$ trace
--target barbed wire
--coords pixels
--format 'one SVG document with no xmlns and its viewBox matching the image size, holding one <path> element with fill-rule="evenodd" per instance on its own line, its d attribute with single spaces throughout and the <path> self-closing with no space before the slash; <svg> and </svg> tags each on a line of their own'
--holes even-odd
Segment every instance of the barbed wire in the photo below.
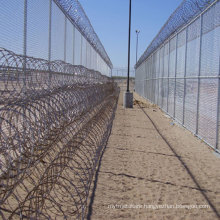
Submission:
<svg viewBox="0 0 220 220">
<path fill-rule="evenodd" d="M 87 211 L 87 201 L 90 187 L 100 155 L 106 143 L 109 136 L 116 107 L 119 91 L 117 85 L 109 78 L 82 66 L 75 66 L 59 61 L 49 62 L 45 60 L 17 55 L 10 51 L 0 48 L 0 91 L 1 95 L 0 104 L 0 213 L 1 219 L 84 219 Z"/>
<path fill-rule="evenodd" d="M 139 59 L 134 68 L 138 68 L 155 50 L 162 44 L 173 34 L 179 30 L 179 29 L 185 25 L 195 17 L 201 13 L 203 11 L 210 5 L 215 2 L 217 1 L 215 0 L 183 0 L 183 1 L 180 5 L 169 18 L 167 21 L 153 40 Z"/>
<path fill-rule="evenodd" d="M 112 63 L 108 55 L 105 50 L 105 49 L 96 33 L 93 28 L 88 17 L 87 16 L 78 0 L 54 0 L 56 4 L 57 4 L 64 10 L 65 14 L 67 14 L 70 19 L 75 25 L 87 40 L 100 55 L 103 59 L 108 65 L 111 69 L 113 67 Z"/>
</svg>

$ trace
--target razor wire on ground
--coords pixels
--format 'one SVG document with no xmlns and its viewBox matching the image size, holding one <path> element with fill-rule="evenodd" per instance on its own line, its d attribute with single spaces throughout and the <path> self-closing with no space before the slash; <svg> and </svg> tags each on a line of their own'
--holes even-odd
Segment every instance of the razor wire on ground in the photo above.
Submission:
<svg viewBox="0 0 220 220">
<path fill-rule="evenodd" d="M 220 0 L 213 1 L 203 0 L 185 0 L 170 17 L 159 33 L 141 57 L 136 65 L 135 91 L 145 98 L 158 105 L 167 113 L 178 122 L 209 145 L 219 152 L 220 134 L 219 124 L 220 114 L 220 19 Z"/>
<path fill-rule="evenodd" d="M 0 211 L 0 219 L 84 219 L 87 211 L 87 203 L 89 191 L 99 158 L 110 133 L 118 98 L 119 90 L 115 83 L 110 79 L 93 70 L 88 69 L 82 66 L 75 66 L 59 61 L 49 62 L 45 60 L 17 55 L 10 51 L 0 48 L 0 91 L 1 95 L 0 106 Z"/>
</svg>

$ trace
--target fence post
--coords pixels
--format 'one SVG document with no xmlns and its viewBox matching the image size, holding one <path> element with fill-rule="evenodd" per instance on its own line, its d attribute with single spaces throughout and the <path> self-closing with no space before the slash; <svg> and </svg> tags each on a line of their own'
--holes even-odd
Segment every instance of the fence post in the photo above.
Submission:
<svg viewBox="0 0 220 220">
<path fill-rule="evenodd" d="M 49 3 L 49 31 L 48 46 L 48 59 L 49 63 L 48 67 L 49 73 L 49 85 L 51 85 L 50 81 L 51 82 L 52 75 L 51 74 L 51 36 L 52 20 L 52 0 L 50 0 Z"/>
<path fill-rule="evenodd" d="M 74 66 L 75 62 L 75 28 L 73 25 L 73 62 L 72 60 Z"/>
<path fill-rule="evenodd" d="M 177 53 L 178 49 L 178 33 L 176 36 L 176 49 L 175 64 L 175 77 L 173 78 L 175 78 L 174 93 L 174 111 L 173 116 L 175 119 L 176 111 L 176 83 L 177 69 L 177 60 L 178 54 L 177 56 L 178 52 Z"/>
<path fill-rule="evenodd" d="M 89 43 L 89 68 L 92 69 L 92 53 L 91 46 Z M 106 69 L 106 74 L 108 74 L 108 72 L 106 64 L 105 63 Z"/>
<path fill-rule="evenodd" d="M 162 77 L 161 78 L 162 84 L 161 89 L 162 87 L 161 96 L 162 101 L 161 103 L 161 107 L 163 110 L 163 106 L 164 102 L 163 103 L 164 99 L 164 96 L 163 98 L 164 94 L 163 95 L 164 91 L 164 65 L 165 51 L 165 44 L 163 44 L 162 49 L 163 49 L 162 52 Z"/>
<path fill-rule="evenodd" d="M 27 90 L 26 92 L 27 87 L 26 89 L 27 72 L 26 69 L 26 64 L 27 48 L 27 0 L 24 0 L 24 18 L 23 35 L 23 57 L 24 55 L 23 60 L 24 58 L 23 63 L 23 75 L 24 73 L 23 79 L 24 93 L 26 94 Z M 25 115 L 25 112 L 24 113 Z"/>
<path fill-rule="evenodd" d="M 185 48 L 185 59 L 184 74 L 184 89 L 183 104 L 183 114 L 182 123 L 184 126 L 185 120 L 185 105 L 186 89 L 186 76 L 187 60 L 187 49 L 188 33 L 188 25 L 186 28 L 186 33 Z"/>
<path fill-rule="evenodd" d="M 24 18 L 23 35 L 23 71 L 23 84 L 24 94 L 25 96 L 27 92 L 26 83 L 27 78 L 26 65 L 27 47 L 27 0 L 24 0 Z M 26 140 L 26 130 L 27 120 L 25 116 L 26 116 L 26 102 L 25 102 L 22 107 L 23 117 L 23 121 L 22 123 L 23 129 L 22 136 L 23 134 L 22 140 L 23 138 L 23 144 L 25 144 Z M 18 150 L 20 155 L 22 155 L 22 147 L 25 147 L 20 144 L 19 143 L 19 148 Z M 20 215 L 20 220 L 22 217 L 22 213 L 20 209 L 19 217 Z M 20 172 L 20 164 L 22 163 L 19 163 L 18 166 L 18 172 Z M 20 160 L 23 158 L 19 157 L 19 161 Z"/>
<path fill-rule="evenodd" d="M 152 62 L 151 66 L 152 76 L 151 75 L 152 79 L 152 102 L 155 103 L 155 86 L 154 81 L 155 83 L 154 74 L 154 53 L 152 53 Z"/>
<path fill-rule="evenodd" d="M 48 61 L 51 62 L 51 34 L 52 20 L 52 0 L 50 0 L 49 7 L 49 31 L 48 46 Z M 49 68 L 50 70 L 50 66 L 49 64 Z"/>
<path fill-rule="evenodd" d="M 151 74 L 152 80 L 152 102 L 155 103 L 155 88 L 154 81 L 155 83 L 154 76 L 154 53 L 152 53 L 152 62 L 151 66 L 152 76 Z"/>
<path fill-rule="evenodd" d="M 153 53 L 151 56 L 150 72 L 151 80 L 150 78 L 151 91 L 150 98 L 152 103 L 153 101 Z"/>
<path fill-rule="evenodd" d="M 144 97 L 148 99 L 149 99 L 149 93 L 148 95 L 149 88 L 147 84 L 147 81 L 148 77 L 147 79 L 148 75 L 147 77 L 148 72 L 148 68 L 147 64 L 149 57 L 146 61 L 145 59 L 144 66 L 144 73 L 145 77 L 144 84 Z"/>
<path fill-rule="evenodd" d="M 26 64 L 27 48 L 27 0 L 24 0 L 24 20 L 23 35 L 23 47 L 24 63 L 24 70 L 26 70 Z"/>
<path fill-rule="evenodd" d="M 158 74 L 158 79 L 157 77 L 158 83 L 158 89 L 157 100 L 157 104 L 159 107 L 159 87 L 160 81 L 159 83 L 160 79 L 159 80 L 160 76 L 160 54 L 161 52 L 159 47 L 159 67 L 158 71 L 159 69 Z"/>
<path fill-rule="evenodd" d="M 86 57 L 86 61 L 85 64 L 86 62 L 85 66 L 88 68 L 89 68 L 88 63 L 89 63 L 88 60 L 88 42 L 86 40 L 86 54 L 85 59 Z"/>
<path fill-rule="evenodd" d="M 80 59 L 80 65 L 84 65 L 82 63 L 82 45 L 83 41 L 82 34 L 80 34 L 81 36 L 81 45 L 79 46 L 81 46 L 80 50 L 81 48 Z"/>
<path fill-rule="evenodd" d="M 219 56 L 219 67 L 218 80 L 217 78 L 218 82 L 218 91 L 217 106 L 217 115 L 216 119 L 217 117 L 216 128 L 216 144 L 215 148 L 218 149 L 219 141 L 219 120 L 220 108 L 219 110 L 220 104 L 220 54 Z"/>
<path fill-rule="evenodd" d="M 67 38 L 66 40 L 67 36 L 67 18 L 65 14 L 64 17 L 65 15 L 64 24 L 64 62 L 66 62 L 66 42 Z"/>
<path fill-rule="evenodd" d="M 168 72 L 167 81 L 168 79 L 167 86 L 168 86 L 167 91 L 167 114 L 168 112 L 169 98 L 169 71 L 170 57 L 170 40 L 167 42 L 169 42 L 168 45 Z"/>
<path fill-rule="evenodd" d="M 143 68 L 143 87 L 142 96 L 146 98 L 145 95 L 145 78 L 146 80 L 145 71 L 145 60 L 143 63 L 144 67 Z"/>
<path fill-rule="evenodd" d="M 202 31 L 203 21 L 203 17 L 201 14 L 200 19 L 200 38 L 199 53 L 199 63 L 198 78 L 198 82 L 197 97 L 197 105 L 196 120 L 196 135 L 198 135 L 198 129 L 199 113 L 199 108 L 200 100 L 199 102 L 200 96 L 200 83 L 201 67 L 201 54 L 202 38 Z"/>
</svg>

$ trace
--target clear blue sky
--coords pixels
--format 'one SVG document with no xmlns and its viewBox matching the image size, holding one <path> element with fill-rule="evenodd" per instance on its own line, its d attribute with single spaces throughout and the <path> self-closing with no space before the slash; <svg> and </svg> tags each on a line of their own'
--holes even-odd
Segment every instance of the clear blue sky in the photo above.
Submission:
<svg viewBox="0 0 220 220">
<path fill-rule="evenodd" d="M 115 68 L 116 67 L 127 67 L 128 36 L 128 22 L 129 0 L 79 0 L 92 24 L 95 30 L 106 50 Z M 132 0 L 132 6 L 131 49 L 131 67 L 135 66 L 136 54 L 136 35 L 135 30 L 140 29 L 139 40 L 139 47 L 138 58 L 142 54 L 172 13 L 180 4 L 183 0 Z"/>
</svg>

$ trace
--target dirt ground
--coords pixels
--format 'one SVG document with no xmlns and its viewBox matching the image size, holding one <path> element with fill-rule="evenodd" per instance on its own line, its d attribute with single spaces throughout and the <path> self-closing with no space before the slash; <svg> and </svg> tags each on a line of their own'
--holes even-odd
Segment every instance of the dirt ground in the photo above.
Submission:
<svg viewBox="0 0 220 220">
<path fill-rule="evenodd" d="M 214 220 L 220 218 L 220 158 L 203 142 L 195 137 L 187 130 L 176 124 L 157 107 L 149 103 L 135 93 L 134 94 L 134 109 L 124 109 L 122 105 L 123 92 L 121 92 L 111 135 L 109 139 L 108 144 L 102 158 L 96 178 L 88 215 L 88 219 L 97 220 L 104 220 L 121 219 L 132 220 L 136 219 L 177 220 Z"/>
</svg>

